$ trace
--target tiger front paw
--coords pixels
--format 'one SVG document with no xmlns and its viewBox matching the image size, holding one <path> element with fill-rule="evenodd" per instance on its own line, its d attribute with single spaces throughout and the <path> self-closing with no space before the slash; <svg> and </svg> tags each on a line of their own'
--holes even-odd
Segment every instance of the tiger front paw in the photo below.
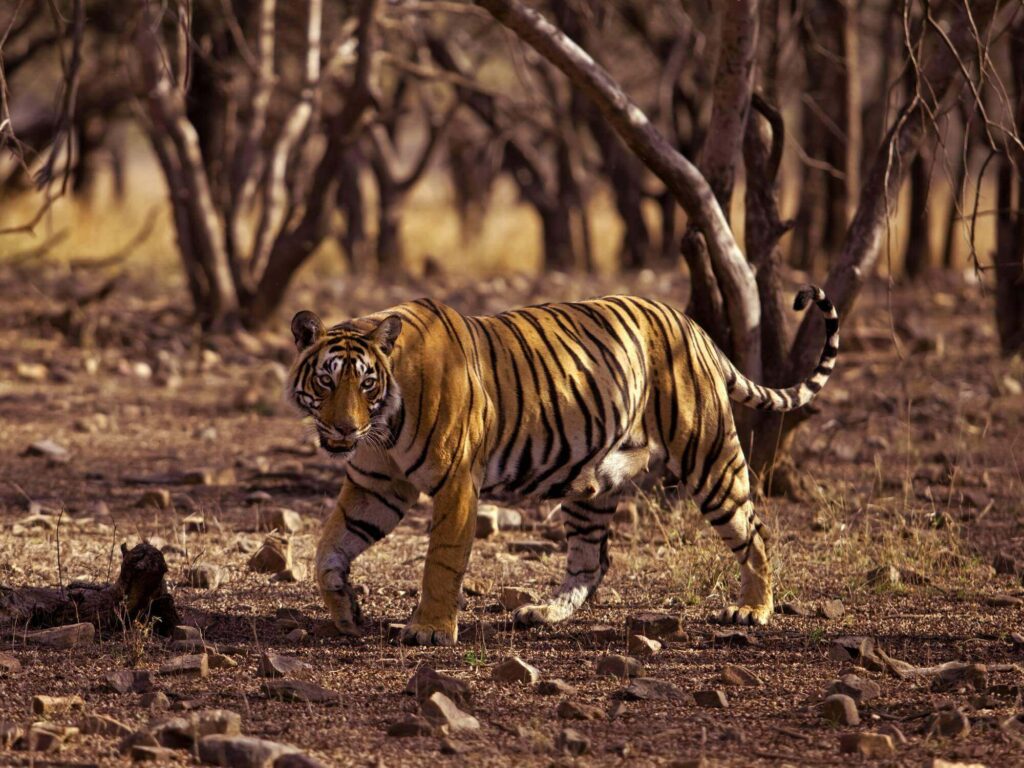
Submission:
<svg viewBox="0 0 1024 768">
<path fill-rule="evenodd" d="M 563 605 L 555 604 L 532 604 L 519 607 L 513 613 L 513 620 L 516 625 L 522 627 L 532 627 L 556 623 L 569 617 Z"/>
<path fill-rule="evenodd" d="M 362 636 L 362 618 L 358 600 L 355 591 L 345 578 L 337 570 L 329 570 L 320 575 L 319 584 L 322 597 L 333 622 L 341 634 L 349 636 Z"/>
<path fill-rule="evenodd" d="M 440 624 L 423 623 L 415 620 L 410 620 L 403 629 L 401 635 L 401 643 L 408 645 L 454 646 L 457 641 L 457 626 L 456 622 Z"/>
<path fill-rule="evenodd" d="M 771 618 L 772 607 L 763 605 L 730 605 L 724 609 L 713 619 L 714 623 L 755 626 L 762 626 L 767 624 Z"/>
</svg>

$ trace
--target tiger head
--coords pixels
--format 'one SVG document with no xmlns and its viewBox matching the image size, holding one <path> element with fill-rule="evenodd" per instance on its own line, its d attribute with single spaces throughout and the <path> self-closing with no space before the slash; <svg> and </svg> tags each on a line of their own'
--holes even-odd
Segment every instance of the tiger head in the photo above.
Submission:
<svg viewBox="0 0 1024 768">
<path fill-rule="evenodd" d="M 291 328 L 299 354 L 287 381 L 286 398 L 305 415 L 311 416 L 318 432 L 320 446 L 329 453 L 342 456 L 349 455 L 362 440 L 385 446 L 391 441 L 390 418 L 399 410 L 400 394 L 390 368 L 390 357 L 402 329 L 402 319 L 396 315 L 387 316 L 369 330 L 345 323 L 327 329 L 317 315 L 309 311 L 300 311 L 293 318 Z"/>
</svg>

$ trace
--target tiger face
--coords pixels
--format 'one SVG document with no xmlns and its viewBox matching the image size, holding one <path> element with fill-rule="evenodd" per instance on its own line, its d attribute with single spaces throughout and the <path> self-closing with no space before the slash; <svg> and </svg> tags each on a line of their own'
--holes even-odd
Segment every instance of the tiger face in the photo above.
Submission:
<svg viewBox="0 0 1024 768">
<path fill-rule="evenodd" d="M 388 423 L 400 404 L 400 393 L 391 373 L 389 359 L 402 328 L 401 318 L 396 315 L 388 316 L 367 332 L 347 323 L 326 329 L 319 317 L 310 311 L 301 311 L 294 316 L 291 326 L 299 356 L 289 376 L 286 394 L 289 401 L 314 421 L 321 447 L 330 454 L 346 456 L 365 440 L 385 447 L 391 435 Z"/>
</svg>

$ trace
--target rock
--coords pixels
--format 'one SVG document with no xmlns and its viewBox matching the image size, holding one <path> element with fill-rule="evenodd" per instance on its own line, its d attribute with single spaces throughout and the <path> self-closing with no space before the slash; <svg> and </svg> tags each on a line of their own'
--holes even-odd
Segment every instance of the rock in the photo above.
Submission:
<svg viewBox="0 0 1024 768">
<path fill-rule="evenodd" d="M 498 601 L 504 610 L 508 611 L 512 611 L 524 605 L 537 603 L 538 598 L 534 593 L 528 590 L 511 587 L 502 588 Z"/>
<path fill-rule="evenodd" d="M 66 461 L 70 455 L 67 448 L 52 440 L 48 439 L 44 439 L 30 444 L 22 454 L 26 456 L 39 456 L 48 458 L 57 461 Z"/>
<path fill-rule="evenodd" d="M 202 710 L 191 714 L 189 719 L 193 726 L 194 732 L 200 737 L 216 734 L 231 736 L 238 736 L 241 732 L 241 715 L 231 710 L 217 708 Z"/>
<path fill-rule="evenodd" d="M 1024 599 L 1010 595 L 1002 594 L 996 594 L 986 598 L 986 604 L 993 607 L 1016 607 L 1024 604 Z"/>
<path fill-rule="evenodd" d="M 426 718 L 416 715 L 410 715 L 402 720 L 391 724 L 388 728 L 386 732 L 389 737 L 400 738 L 431 736 L 434 731 L 434 727 Z"/>
<path fill-rule="evenodd" d="M 828 694 L 844 694 L 851 697 L 858 705 L 878 697 L 881 693 L 880 686 L 874 681 L 863 679 L 854 674 L 848 674 L 833 682 L 828 689 Z"/>
<path fill-rule="evenodd" d="M 901 575 L 899 569 L 891 565 L 883 565 L 872 569 L 866 573 L 865 578 L 868 585 L 875 587 L 893 587 L 899 585 L 901 581 Z"/>
<path fill-rule="evenodd" d="M 60 649 L 66 649 L 80 645 L 92 643 L 95 635 L 95 627 L 90 623 L 80 623 L 30 632 L 18 636 L 29 645 L 34 645 Z"/>
<path fill-rule="evenodd" d="M 833 694 L 826 697 L 821 706 L 821 714 L 824 719 L 837 725 L 850 726 L 855 726 L 861 723 L 856 703 L 853 698 L 844 694 Z"/>
<path fill-rule="evenodd" d="M 587 629 L 583 635 L 583 639 L 594 645 L 605 645 L 618 641 L 622 638 L 623 634 L 621 627 L 616 627 L 608 625 L 596 625 Z"/>
<path fill-rule="evenodd" d="M 23 732 L 22 728 L 14 723 L 6 721 L 0 721 L 0 750 L 10 749 L 17 742 L 21 739 Z"/>
<path fill-rule="evenodd" d="M 133 729 L 124 723 L 112 717 L 106 715 L 93 713 L 85 716 L 79 727 L 83 734 L 123 738 L 133 733 Z"/>
<path fill-rule="evenodd" d="M 291 702 L 322 703 L 337 703 L 341 698 L 338 692 L 324 688 L 308 681 L 285 679 L 274 679 L 261 683 L 261 690 L 268 698 Z"/>
<path fill-rule="evenodd" d="M 574 686 L 560 679 L 554 679 L 537 682 L 534 689 L 537 694 L 546 696 L 553 695 L 572 696 L 576 695 L 578 689 Z"/>
<path fill-rule="evenodd" d="M 117 693 L 141 693 L 151 691 L 154 686 L 152 672 L 145 670 L 125 670 L 113 671 L 104 677 L 104 685 L 107 689 Z"/>
<path fill-rule="evenodd" d="M 170 706 L 170 701 L 166 694 L 161 691 L 154 691 L 146 693 L 141 697 L 140 702 L 143 706 L 153 711 L 167 710 Z"/>
<path fill-rule="evenodd" d="M 710 639 L 711 643 L 716 645 L 743 646 L 754 646 L 759 645 L 759 641 L 754 637 L 743 631 L 737 630 L 720 630 L 712 632 Z"/>
<path fill-rule="evenodd" d="M 493 667 L 491 676 L 494 681 L 505 683 L 522 683 L 531 684 L 537 682 L 541 676 L 540 671 L 517 657 L 513 657 Z"/>
<path fill-rule="evenodd" d="M 43 695 L 35 695 L 32 701 L 32 710 L 34 714 L 47 717 L 59 714 L 65 714 L 74 710 L 82 711 L 86 705 L 83 699 L 77 695 L 58 697 Z"/>
<path fill-rule="evenodd" d="M 286 634 L 285 638 L 290 642 L 295 643 L 301 643 L 308 637 L 309 633 L 305 628 L 295 628 Z"/>
<path fill-rule="evenodd" d="M 498 522 L 497 508 L 492 505 L 480 504 L 476 519 L 475 539 L 485 539 L 497 533 L 499 529 Z"/>
<path fill-rule="evenodd" d="M 557 543 L 545 540 L 522 540 L 509 542 L 508 551 L 513 554 L 520 554 L 537 556 L 556 553 L 559 549 Z"/>
<path fill-rule="evenodd" d="M 289 753 L 281 756 L 276 759 L 273 764 L 273 768 L 327 768 L 327 766 L 318 760 L 302 753 Z"/>
<path fill-rule="evenodd" d="M 209 564 L 197 564 L 188 569 L 187 580 L 188 585 L 194 588 L 205 589 L 216 589 L 220 584 L 222 580 L 222 570 L 216 566 Z"/>
<path fill-rule="evenodd" d="M 635 634 L 628 637 L 627 644 L 627 650 L 632 654 L 643 657 L 648 657 L 656 655 L 662 650 L 662 643 L 657 640 L 652 639 L 642 635 Z"/>
<path fill-rule="evenodd" d="M 874 644 L 872 639 L 867 637 L 842 637 L 835 640 L 829 650 L 829 658 L 836 661 L 852 661 L 858 664 L 864 659 L 874 656 Z"/>
<path fill-rule="evenodd" d="M 848 754 L 857 754 L 870 758 L 886 758 L 895 753 L 895 749 L 892 738 L 886 734 L 866 732 L 844 734 L 840 736 L 840 752 Z"/>
<path fill-rule="evenodd" d="M 313 667 L 300 659 L 270 652 L 267 652 L 261 655 L 258 666 L 258 673 L 263 677 L 273 678 L 292 677 L 304 677 L 310 675 Z"/>
<path fill-rule="evenodd" d="M 568 699 L 563 699 L 557 706 L 555 711 L 558 718 L 568 720 L 598 720 L 604 718 L 604 712 L 600 708 L 593 706 L 575 702 Z"/>
<path fill-rule="evenodd" d="M 177 654 L 207 654 L 215 652 L 216 648 L 200 640 L 175 640 L 169 645 L 169 650 Z"/>
<path fill-rule="evenodd" d="M 616 697 L 629 701 L 656 700 L 685 700 L 691 697 L 677 686 L 670 682 L 647 677 L 636 677 L 631 680 L 628 686 L 615 694 Z"/>
<path fill-rule="evenodd" d="M 956 739 L 966 737 L 971 731 L 970 721 L 966 714 L 960 709 L 948 709 L 937 712 L 928 722 L 928 732 L 944 737 Z"/>
<path fill-rule="evenodd" d="M 129 753 L 130 757 L 133 762 L 156 762 L 160 763 L 175 762 L 176 752 L 171 749 L 163 747 L 157 747 L 138 744 L 132 746 Z"/>
<path fill-rule="evenodd" d="M 286 583 L 297 583 L 305 579 L 306 574 L 305 567 L 298 563 L 294 563 L 289 567 L 275 574 L 271 580 L 275 582 Z"/>
<path fill-rule="evenodd" d="M 437 691 L 444 694 L 459 706 L 469 706 L 471 701 L 471 688 L 467 682 L 457 678 L 439 673 L 427 666 L 420 666 L 406 684 L 405 694 L 414 696 L 421 703 Z"/>
<path fill-rule="evenodd" d="M 19 674 L 22 670 L 22 666 L 19 660 L 12 655 L 0 651 L 0 678 L 9 677 Z"/>
<path fill-rule="evenodd" d="M 616 654 L 610 654 L 601 657 L 597 660 L 595 668 L 596 674 L 600 676 L 610 676 L 622 678 L 640 677 L 643 673 L 643 664 L 634 658 Z"/>
<path fill-rule="evenodd" d="M 64 743 L 78 735 L 79 731 L 78 727 L 65 726 L 44 722 L 34 722 L 13 744 L 14 749 L 38 752 L 58 751 Z"/>
<path fill-rule="evenodd" d="M 722 669 L 720 676 L 722 684 L 732 686 L 759 686 L 763 685 L 762 679 L 752 671 L 745 667 L 739 665 L 727 664 Z"/>
<path fill-rule="evenodd" d="M 18 378 L 27 381 L 40 382 L 45 381 L 49 374 L 49 370 L 46 365 L 39 363 L 34 363 L 18 362 L 15 367 L 15 371 Z"/>
<path fill-rule="evenodd" d="M 845 613 L 845 607 L 842 601 L 838 599 L 830 599 L 822 601 L 818 608 L 817 612 L 820 617 L 830 620 L 834 620 L 842 617 Z"/>
<path fill-rule="evenodd" d="M 209 672 L 209 661 L 206 653 L 184 655 L 173 658 L 161 665 L 159 669 L 159 674 L 165 676 L 182 676 L 194 678 L 206 678 Z"/>
<path fill-rule="evenodd" d="M 191 625 L 176 625 L 172 631 L 172 640 L 199 643 L 203 643 L 202 633 L 199 628 Z"/>
<path fill-rule="evenodd" d="M 566 728 L 559 733 L 555 740 L 555 745 L 556 749 L 565 754 L 575 757 L 581 756 L 589 752 L 591 744 L 590 739 L 572 728 Z"/>
<path fill-rule="evenodd" d="M 250 569 L 262 573 L 280 573 L 291 566 L 291 560 L 290 541 L 279 535 L 272 534 L 267 536 L 262 545 L 252 556 L 248 562 Z"/>
<path fill-rule="evenodd" d="M 676 634 L 682 631 L 681 616 L 661 613 L 647 612 L 628 617 L 626 622 L 628 635 L 639 635 L 656 639 Z"/>
<path fill-rule="evenodd" d="M 449 734 L 457 734 L 471 732 L 480 730 L 480 723 L 476 718 L 460 710 L 453 701 L 440 691 L 436 691 L 420 704 L 422 715 L 432 723 L 438 726 L 447 726 Z"/>
<path fill-rule="evenodd" d="M 693 693 L 693 697 L 698 706 L 709 708 L 728 708 L 728 700 L 724 691 L 716 689 L 711 690 L 701 690 Z"/>
<path fill-rule="evenodd" d="M 975 663 L 949 662 L 940 666 L 932 684 L 932 689 L 936 691 L 942 691 L 961 690 L 967 688 L 972 688 L 977 691 L 985 691 L 988 687 L 988 669 L 986 665 Z"/>
<path fill-rule="evenodd" d="M 279 507 L 267 510 L 261 509 L 258 514 L 258 530 L 267 531 L 276 531 L 283 534 L 293 534 L 303 529 L 303 518 L 298 512 L 287 508 Z"/>
<path fill-rule="evenodd" d="M 276 760 L 284 755 L 299 753 L 298 749 L 289 745 L 248 736 L 209 735 L 200 739 L 198 743 L 199 758 L 205 763 L 234 768 L 269 768 L 274 765 Z"/>
<path fill-rule="evenodd" d="M 971 763 L 948 761 L 938 757 L 933 759 L 930 764 L 930 768 L 987 768 L 983 763 Z"/>
<path fill-rule="evenodd" d="M 136 506 L 141 507 L 154 507 L 161 510 L 167 510 L 171 508 L 171 494 L 169 490 L 161 488 L 162 489 L 152 489 L 145 491 L 137 502 Z"/>
<path fill-rule="evenodd" d="M 789 601 L 780 604 L 776 611 L 785 615 L 791 615 L 803 617 L 808 617 L 814 615 L 814 607 L 806 603 Z"/>
<path fill-rule="evenodd" d="M 460 754 L 461 750 L 457 744 L 447 737 L 441 739 L 439 746 L 439 750 L 442 754 L 449 755 L 455 755 Z"/>
</svg>

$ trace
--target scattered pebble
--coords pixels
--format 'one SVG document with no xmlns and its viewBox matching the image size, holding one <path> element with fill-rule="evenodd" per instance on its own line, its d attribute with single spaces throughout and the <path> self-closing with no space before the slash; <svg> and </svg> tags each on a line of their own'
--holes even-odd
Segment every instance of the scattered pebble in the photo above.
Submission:
<svg viewBox="0 0 1024 768">
<path fill-rule="evenodd" d="M 610 654 L 600 657 L 597 661 L 595 667 L 596 674 L 600 676 L 610 676 L 622 678 L 640 677 L 643 673 L 643 664 L 634 658 L 616 654 Z"/>
<path fill-rule="evenodd" d="M 556 749 L 565 754 L 576 757 L 586 754 L 590 751 L 591 743 L 590 739 L 572 728 L 564 728 L 558 735 L 555 740 L 555 745 Z"/>
<path fill-rule="evenodd" d="M 308 676 L 312 671 L 312 665 L 297 658 L 270 652 L 266 652 L 261 655 L 258 665 L 258 674 L 263 677 L 271 678 L 296 677 Z"/>
<path fill-rule="evenodd" d="M 272 679 L 261 683 L 261 691 L 270 698 L 291 702 L 318 703 L 337 703 L 341 698 L 339 693 L 307 681 L 286 679 Z"/>
<path fill-rule="evenodd" d="M 722 669 L 720 676 L 722 684 L 732 686 L 759 686 L 763 685 L 762 679 L 752 671 L 745 667 L 733 664 L 727 664 Z"/>
<path fill-rule="evenodd" d="M 648 657 L 656 655 L 661 652 L 663 646 L 661 642 L 647 637 L 643 635 L 635 634 L 629 636 L 627 643 L 627 650 L 632 654 L 643 657 Z"/>
<path fill-rule="evenodd" d="M 870 758 L 883 758 L 888 757 L 895 753 L 895 749 L 892 738 L 887 734 L 864 732 L 846 734 L 840 735 L 840 752 L 848 754 L 857 754 Z"/>
<path fill-rule="evenodd" d="M 491 676 L 494 681 L 505 683 L 522 683 L 529 684 L 536 683 L 542 675 L 539 670 L 518 657 L 513 657 L 493 667 Z"/>
<path fill-rule="evenodd" d="M 847 726 L 855 726 L 861 723 L 856 703 L 850 696 L 843 694 L 833 694 L 826 697 L 821 706 L 821 714 L 824 719 L 835 724 Z"/>
<path fill-rule="evenodd" d="M 728 700 L 724 691 L 717 689 L 711 690 L 701 690 L 693 693 L 693 697 L 698 706 L 709 708 L 729 708 Z"/>
<path fill-rule="evenodd" d="M 173 658 L 160 666 L 159 674 L 163 676 L 181 676 L 195 678 L 204 678 L 208 676 L 209 670 L 209 661 L 206 653 L 184 655 Z"/>
<path fill-rule="evenodd" d="M 558 718 L 568 720 L 599 720 L 604 718 L 604 712 L 599 708 L 591 705 L 583 704 L 566 699 L 564 699 L 557 706 L 555 711 Z"/>
<path fill-rule="evenodd" d="M 471 732 L 480 730 L 480 723 L 476 718 L 462 711 L 453 701 L 440 691 L 436 691 L 420 704 L 422 715 L 428 720 L 438 726 L 446 726 L 449 733 L 455 734 Z"/>
</svg>

